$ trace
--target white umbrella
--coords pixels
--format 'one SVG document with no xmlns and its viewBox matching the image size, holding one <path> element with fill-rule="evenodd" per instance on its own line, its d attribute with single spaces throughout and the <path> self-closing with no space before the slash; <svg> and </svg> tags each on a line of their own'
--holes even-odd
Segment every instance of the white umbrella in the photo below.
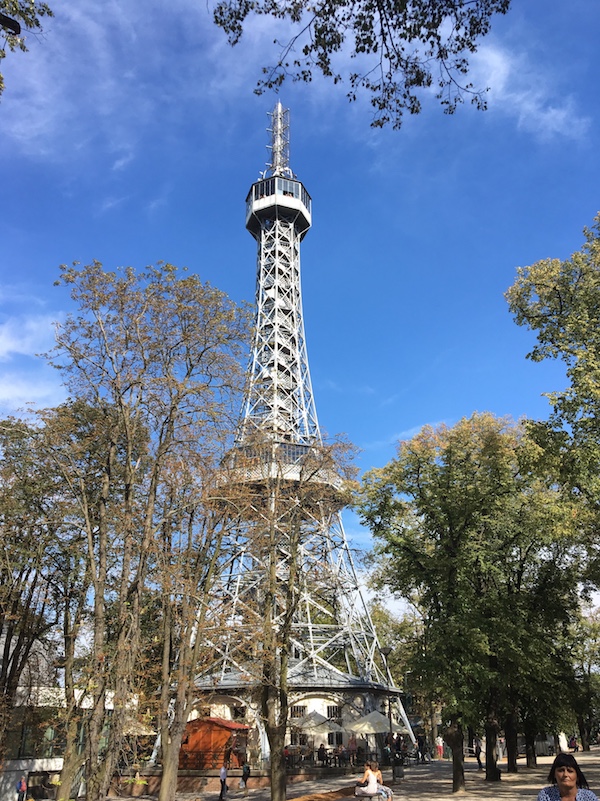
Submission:
<svg viewBox="0 0 600 801">
<path fill-rule="evenodd" d="M 351 731 L 360 734 L 368 734 L 389 733 L 390 729 L 390 723 L 389 718 L 377 711 L 373 711 L 346 727 Z"/>
<path fill-rule="evenodd" d="M 292 725 L 307 731 L 326 732 L 339 732 L 343 730 L 339 725 L 316 711 L 312 711 L 307 715 L 295 721 L 292 721 Z"/>
</svg>

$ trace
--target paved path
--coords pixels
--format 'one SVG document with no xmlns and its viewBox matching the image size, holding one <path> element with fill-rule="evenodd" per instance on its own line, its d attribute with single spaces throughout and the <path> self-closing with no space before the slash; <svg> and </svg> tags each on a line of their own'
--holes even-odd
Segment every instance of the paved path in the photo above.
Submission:
<svg viewBox="0 0 600 801">
<path fill-rule="evenodd" d="M 452 793 L 452 771 L 450 762 L 444 761 L 415 765 L 406 770 L 405 778 L 391 787 L 394 791 L 394 801 L 439 801 L 443 799 L 459 798 L 463 801 L 520 801 L 524 799 L 535 800 L 540 789 L 547 784 L 547 777 L 553 757 L 538 758 L 538 767 L 531 769 L 525 768 L 523 760 L 519 759 L 519 773 L 510 775 L 505 772 L 506 763 L 500 763 L 502 778 L 500 782 L 489 783 L 484 781 L 485 772 L 479 772 L 474 758 L 466 759 L 465 766 L 466 790 L 460 795 Z M 337 789 L 355 783 L 350 777 L 336 777 L 300 782 L 288 785 L 288 799 L 294 799 L 307 794 Z M 578 753 L 576 757 L 592 789 L 600 796 L 600 749 L 587 753 Z M 248 801 L 270 801 L 269 788 L 252 790 L 250 782 Z M 244 797 L 241 791 L 236 790 L 228 794 L 228 801 L 242 801 Z M 384 779 L 387 783 L 391 777 L 391 772 L 384 772 Z"/>
</svg>

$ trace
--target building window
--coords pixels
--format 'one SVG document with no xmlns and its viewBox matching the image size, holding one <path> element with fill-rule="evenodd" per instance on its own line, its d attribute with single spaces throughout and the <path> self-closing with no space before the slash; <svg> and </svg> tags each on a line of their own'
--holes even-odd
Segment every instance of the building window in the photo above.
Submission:
<svg viewBox="0 0 600 801">
<path fill-rule="evenodd" d="M 337 705 L 327 705 L 327 717 L 331 719 L 336 719 L 342 717 L 342 708 Z"/>
<path fill-rule="evenodd" d="M 306 705 L 293 705 L 290 709 L 290 718 L 301 718 L 305 716 L 306 712 Z"/>
</svg>

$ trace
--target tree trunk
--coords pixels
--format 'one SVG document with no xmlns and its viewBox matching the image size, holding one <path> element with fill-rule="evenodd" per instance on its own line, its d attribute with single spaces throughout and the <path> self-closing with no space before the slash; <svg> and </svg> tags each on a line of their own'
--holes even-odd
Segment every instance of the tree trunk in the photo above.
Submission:
<svg viewBox="0 0 600 801">
<path fill-rule="evenodd" d="M 518 773 L 518 764 L 517 760 L 518 754 L 518 746 L 517 713 L 513 710 L 506 717 L 504 726 L 507 754 L 507 773 Z"/>
<path fill-rule="evenodd" d="M 452 774 L 453 784 L 452 789 L 453 793 L 464 792 L 465 788 L 464 767 L 464 740 L 463 731 L 459 721 L 454 719 L 444 734 L 444 740 L 451 750 L 452 754 Z"/>
<path fill-rule="evenodd" d="M 81 725 L 76 715 L 72 715 L 68 721 L 66 735 L 66 745 L 63 758 L 63 764 L 60 775 L 60 784 L 57 791 L 56 797 L 57 801 L 67 801 L 77 796 L 77 789 L 74 785 L 84 761 L 84 755 L 79 752 L 78 736 Z"/>
<path fill-rule="evenodd" d="M 581 743 L 581 747 L 583 751 L 590 751 L 590 742 L 591 726 L 589 721 L 584 720 L 583 716 L 578 716 L 577 720 L 580 736 Z"/>
<path fill-rule="evenodd" d="M 81 589 L 73 611 L 69 605 L 70 587 L 68 583 L 65 588 L 66 602 L 63 611 L 63 638 L 65 654 L 64 668 L 65 672 L 65 712 L 64 716 L 65 732 L 65 743 L 59 788 L 56 795 L 57 801 L 66 801 L 77 796 L 78 788 L 73 786 L 80 777 L 81 768 L 85 760 L 81 740 L 84 730 L 84 712 L 78 706 L 75 690 L 75 645 L 84 613 L 87 584 L 87 568 L 75 557 L 72 564 L 72 573 L 78 572 L 82 575 Z"/>
<path fill-rule="evenodd" d="M 177 745 L 181 746 L 181 735 L 178 736 L 179 744 L 171 740 L 168 750 L 163 747 L 162 772 L 161 783 L 158 797 L 159 801 L 172 800 L 175 796 L 177 790 L 179 749 Z"/>
<path fill-rule="evenodd" d="M 535 743 L 536 733 L 526 726 L 524 729 L 526 752 L 526 763 L 528 768 L 532 768 L 537 766 L 537 757 L 535 749 Z"/>
<path fill-rule="evenodd" d="M 271 749 L 270 766 L 271 801 L 285 801 L 286 797 L 286 769 L 284 756 L 285 736 L 285 726 L 281 727 L 277 726 L 276 731 L 269 733 L 269 740 Z"/>
<path fill-rule="evenodd" d="M 501 773 L 497 765 L 497 741 L 498 727 L 496 723 L 487 721 L 485 726 L 486 748 L 486 766 L 485 764 L 486 773 L 485 780 L 495 782 L 501 780 Z"/>
<path fill-rule="evenodd" d="M 180 750 L 187 721 L 189 706 L 187 702 L 187 697 L 189 691 L 187 677 L 180 677 L 175 702 L 173 706 L 173 719 L 169 727 L 167 719 L 162 720 L 161 731 L 162 765 L 162 779 L 159 793 L 158 801 L 174 801 L 177 788 L 177 782 Z"/>
<path fill-rule="evenodd" d="M 7 693 L 0 693 L 0 765 L 3 764 L 4 760 L 6 740 L 6 736 L 12 712 L 13 704 L 13 699 L 9 697 Z"/>
</svg>

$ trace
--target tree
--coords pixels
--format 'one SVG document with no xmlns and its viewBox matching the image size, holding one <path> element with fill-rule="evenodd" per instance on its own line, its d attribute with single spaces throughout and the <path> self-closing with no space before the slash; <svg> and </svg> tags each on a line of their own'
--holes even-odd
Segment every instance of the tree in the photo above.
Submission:
<svg viewBox="0 0 600 801">
<path fill-rule="evenodd" d="M 214 12 L 215 24 L 224 29 L 232 46 L 240 40 L 247 20 L 251 14 L 268 15 L 288 21 L 296 32 L 281 49 L 276 64 L 263 68 L 264 77 L 257 85 L 257 93 L 280 86 L 286 78 L 308 82 L 319 72 L 336 83 L 347 79 L 349 90 L 346 96 L 353 101 L 362 89 L 370 95 L 373 109 L 373 127 L 391 123 L 394 128 L 399 128 L 406 112 L 415 114 L 421 111 L 420 95 L 434 86 L 446 113 L 453 113 L 467 95 L 478 108 L 486 108 L 485 93 L 464 82 L 469 70 L 468 57 L 476 51 L 480 39 L 489 32 L 493 15 L 508 12 L 511 0 L 438 0 L 433 3 L 426 0 L 408 0 L 404 2 L 363 0 L 356 2 L 341 0 L 316 4 L 306 0 L 218 0 Z M 336 56 L 349 48 L 356 69 L 345 77 L 335 64 Z"/>
<path fill-rule="evenodd" d="M 557 629 L 565 631 L 571 610 L 577 607 L 578 566 L 574 547 L 576 512 L 573 500 L 559 491 L 549 477 L 539 476 L 534 469 L 539 452 L 521 427 L 485 414 L 461 420 L 455 427 L 424 428 L 414 439 L 400 443 L 397 459 L 365 476 L 358 504 L 361 516 L 381 543 L 377 548 L 383 559 L 377 582 L 408 599 L 417 594 L 424 617 L 424 646 L 418 668 L 432 696 L 445 706 L 447 726 L 446 739 L 453 752 L 453 791 L 464 788 L 462 730 L 465 723 L 477 728 L 483 723 L 486 735 L 486 780 L 497 780 L 495 741 L 506 720 L 517 712 L 528 674 L 533 682 L 541 654 L 554 655 Z"/>
<path fill-rule="evenodd" d="M 591 229 L 583 229 L 586 240 L 582 248 L 565 261 L 546 259 L 524 268 L 518 268 L 516 281 L 506 293 L 510 309 L 518 325 L 526 326 L 537 334 L 537 343 L 527 356 L 530 360 L 559 359 L 565 363 L 570 384 L 565 390 L 548 393 L 553 412 L 548 423 L 537 423 L 531 430 L 562 473 L 562 477 L 586 497 L 593 508 L 600 510 L 600 331 L 598 324 L 600 305 L 600 214 L 598 214 Z"/>
<path fill-rule="evenodd" d="M 48 358 L 62 372 L 73 399 L 49 417 L 59 417 L 63 432 L 51 443 L 53 458 L 78 509 L 77 522 L 84 537 L 89 587 L 91 630 L 89 656 L 79 678 L 91 709 L 86 720 L 85 759 L 87 798 L 94 801 L 105 797 L 114 773 L 136 697 L 137 664 L 143 649 L 141 622 L 156 559 L 160 532 L 185 513 L 189 498 L 173 478 L 179 465 L 215 462 L 229 443 L 243 379 L 240 360 L 247 338 L 247 315 L 217 290 L 192 275 L 179 276 L 174 266 L 162 263 L 139 274 L 130 269 L 107 273 L 97 261 L 85 267 L 63 268 L 62 282 L 69 286 L 79 314 L 69 315 L 57 331 L 57 345 Z M 70 783 L 63 781 L 59 798 L 70 798 Z"/>
<path fill-rule="evenodd" d="M 574 626 L 573 638 L 575 645 L 573 656 L 575 664 L 575 689 L 573 701 L 573 707 L 576 715 L 583 751 L 589 751 L 592 740 L 592 731 L 597 730 L 600 720 L 600 618 L 599 609 L 594 612 L 575 621 Z"/>
<path fill-rule="evenodd" d="M 22 32 L 23 27 L 29 31 L 42 31 L 42 18 L 46 16 L 53 16 L 51 9 L 45 2 L 38 2 L 38 0 L 0 0 L 0 36 L 4 36 L 4 42 L 0 47 L 0 63 L 6 56 L 6 48 L 13 52 L 18 49 L 27 52 L 26 40 Z M 4 80 L 0 72 L 0 96 L 4 89 Z"/>
<path fill-rule="evenodd" d="M 398 618 L 378 602 L 373 603 L 370 610 L 371 616 L 380 641 L 392 649 L 386 660 L 395 684 L 403 690 L 403 704 L 408 715 L 422 719 L 425 730 L 430 732 L 432 743 L 438 737 L 438 728 L 439 705 L 431 695 L 430 688 L 425 686 L 420 670 L 426 644 L 422 613 L 419 608 L 418 599 L 413 596 L 405 611 Z M 370 568 L 370 572 L 377 571 L 374 563 Z"/>
<path fill-rule="evenodd" d="M 176 792 L 180 750 L 186 724 L 197 693 L 194 678 L 200 672 L 209 670 L 217 655 L 213 646 L 214 632 L 225 625 L 227 609 L 220 608 L 215 580 L 218 573 L 218 567 L 227 556 L 228 534 L 232 523 L 227 509 L 214 498 L 224 469 L 208 461 L 199 453 L 193 462 L 190 453 L 185 462 L 173 465 L 161 499 L 161 526 L 157 546 L 156 566 L 154 582 L 160 594 L 159 634 L 154 633 L 161 646 L 159 723 L 162 757 L 162 774 L 159 801 L 173 801 Z"/>
<path fill-rule="evenodd" d="M 317 647 L 324 666 L 330 659 L 338 659 L 341 671 L 347 670 L 347 643 L 342 645 L 334 633 L 340 601 L 335 579 L 336 568 L 328 559 L 329 549 L 336 546 L 325 537 L 347 497 L 341 479 L 354 473 L 346 460 L 348 448 L 344 443 L 324 444 L 318 442 L 303 444 L 291 442 L 265 427 L 266 431 L 258 428 L 229 453 L 215 496 L 232 518 L 230 544 L 223 549 L 231 558 L 223 561 L 221 591 L 217 597 L 228 611 L 228 626 L 214 632 L 210 639 L 224 662 L 237 666 L 239 681 L 249 691 L 249 704 L 254 708 L 258 727 L 263 730 L 268 740 L 271 795 L 273 801 L 284 801 L 286 794 L 285 736 L 289 721 L 290 691 L 290 666 L 311 668 L 306 656 L 308 648 Z M 308 642 L 306 621 L 310 618 L 313 627 L 322 626 L 321 632 Z M 208 691 L 213 687 L 215 671 L 208 671 L 202 686 Z"/>
<path fill-rule="evenodd" d="M 54 628 L 58 620 L 53 598 L 57 564 L 64 545 L 61 533 L 65 512 L 65 504 L 57 493 L 56 476 L 40 442 L 40 430 L 35 426 L 13 417 L 0 423 L 0 724 L 0 756 L 3 752 L 6 728 L 14 706 L 18 687 L 28 685 L 31 689 L 40 684 L 47 684 L 51 669 Z"/>
</svg>

